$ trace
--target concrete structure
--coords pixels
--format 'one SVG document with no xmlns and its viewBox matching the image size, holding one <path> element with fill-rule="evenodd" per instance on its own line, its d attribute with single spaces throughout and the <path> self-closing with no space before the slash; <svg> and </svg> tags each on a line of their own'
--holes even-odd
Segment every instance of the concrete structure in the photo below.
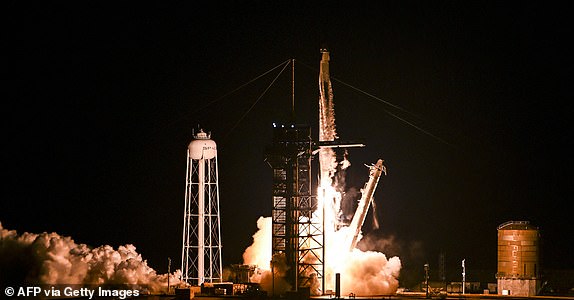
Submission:
<svg viewBox="0 0 574 300">
<path fill-rule="evenodd" d="M 217 157 L 216 143 L 210 139 L 210 135 L 200 130 L 195 136 L 194 140 L 189 144 L 187 151 L 187 163 L 183 234 L 182 257 L 182 280 L 193 285 L 200 285 L 205 282 L 209 283 L 222 281 L 222 264 L 221 251 L 222 247 L 220 229 L 219 200 Z"/>
<path fill-rule="evenodd" d="M 539 230 L 526 221 L 509 221 L 498 226 L 498 269 L 497 273 L 498 295 L 526 296 L 535 296 L 539 287 L 539 275 L 540 271 L 539 256 Z"/>
</svg>

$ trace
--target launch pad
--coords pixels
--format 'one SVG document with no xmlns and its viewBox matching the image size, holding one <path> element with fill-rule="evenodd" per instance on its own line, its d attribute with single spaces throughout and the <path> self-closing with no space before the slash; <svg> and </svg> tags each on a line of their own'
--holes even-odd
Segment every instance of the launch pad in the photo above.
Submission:
<svg viewBox="0 0 574 300">
<path fill-rule="evenodd" d="M 359 208 L 351 221 L 342 216 L 341 199 L 345 189 L 344 171 L 350 164 L 346 155 L 337 155 L 336 148 L 365 147 L 362 142 L 342 142 L 336 134 L 333 95 L 329 74 L 329 52 L 322 48 L 321 69 L 319 73 L 319 140 L 313 140 L 310 126 L 292 122 L 287 124 L 273 124 L 272 142 L 265 150 L 265 162 L 272 168 L 272 207 L 270 252 L 261 253 L 261 260 L 257 260 L 258 267 L 266 272 L 258 280 L 271 277 L 271 287 L 267 287 L 271 295 L 288 293 L 322 295 L 335 288 L 335 269 L 340 269 L 360 239 L 361 228 L 372 201 L 379 178 L 386 171 L 380 158 L 376 164 L 368 167 L 370 171 L 369 180 L 362 191 L 363 196 L 359 201 Z M 182 280 L 189 284 L 202 285 L 222 282 L 221 255 L 221 245 L 219 229 L 219 205 L 217 179 L 217 160 L 215 143 L 206 136 L 197 136 L 188 149 L 188 170 L 184 219 L 184 243 L 182 253 Z M 312 175 L 312 159 L 318 157 L 319 165 L 317 175 Z M 318 177 L 318 182 L 313 183 L 313 176 Z"/>
</svg>

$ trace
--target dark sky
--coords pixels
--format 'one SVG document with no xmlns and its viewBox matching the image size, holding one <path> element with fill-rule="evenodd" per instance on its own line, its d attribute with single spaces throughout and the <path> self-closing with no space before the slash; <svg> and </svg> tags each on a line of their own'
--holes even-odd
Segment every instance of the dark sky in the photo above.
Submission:
<svg viewBox="0 0 574 300">
<path fill-rule="evenodd" d="M 370 238 L 393 239 L 393 246 L 383 250 L 390 255 L 399 255 L 406 267 L 419 268 L 426 261 L 436 265 L 440 251 L 446 252 L 447 268 L 458 274 L 462 257 L 466 259 L 469 275 L 472 268 L 496 271 L 496 227 L 509 220 L 528 220 L 541 229 L 543 267 L 574 269 L 572 207 L 572 103 L 572 4 L 483 1 L 376 1 L 343 6 L 313 1 L 274 3 L 255 1 L 250 4 L 193 2 L 171 6 L 166 4 L 76 2 L 64 4 L 23 5 L 17 1 L 2 3 L 3 183 L 0 220 L 5 228 L 31 232 L 56 232 L 92 246 L 134 244 L 151 266 L 165 273 L 169 256 L 180 266 L 182 222 L 187 144 L 198 125 L 211 132 L 218 145 L 224 264 L 240 263 L 243 250 L 250 244 L 258 217 L 271 215 L 271 172 L 263 160 L 265 146 L 270 143 L 273 121 L 289 121 L 291 106 L 291 73 L 287 69 L 242 120 L 242 116 L 272 82 L 279 69 L 226 97 L 220 98 L 287 59 L 296 58 L 296 122 L 310 124 L 317 138 L 319 48 L 330 49 L 338 133 L 342 140 L 362 139 L 368 147 L 350 150 L 349 181 L 359 189 L 369 175 L 364 165 L 384 158 L 389 174 L 381 180 L 375 197 L 381 229 L 364 228 Z M 348 84 L 404 109 L 408 114 L 354 90 Z"/>
</svg>

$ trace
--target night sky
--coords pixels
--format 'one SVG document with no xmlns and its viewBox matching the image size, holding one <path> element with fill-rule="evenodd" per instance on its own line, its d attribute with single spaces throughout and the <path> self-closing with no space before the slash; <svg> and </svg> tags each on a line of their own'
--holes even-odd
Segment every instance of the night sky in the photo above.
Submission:
<svg viewBox="0 0 574 300">
<path fill-rule="evenodd" d="M 446 253 L 446 268 L 460 277 L 460 260 L 466 259 L 467 279 L 472 280 L 473 269 L 496 272 L 497 226 L 509 220 L 527 220 L 541 229 L 543 268 L 574 269 L 574 229 L 572 203 L 573 185 L 572 82 L 572 4 L 483 1 L 376 1 L 343 6 L 313 1 L 272 3 L 257 0 L 249 4 L 189 2 L 172 6 L 165 4 L 78 2 L 63 4 L 24 4 L 13 0 L 2 4 L 3 184 L 0 217 L 3 227 L 23 232 L 55 232 L 91 246 L 133 244 L 157 272 L 166 272 L 168 256 L 180 268 L 186 159 L 186 147 L 198 126 L 210 131 L 218 146 L 224 266 L 240 262 L 243 251 L 251 243 L 258 216 L 271 216 L 271 170 L 264 161 L 265 147 L 271 142 L 272 122 L 291 122 L 291 75 L 289 67 L 247 113 L 280 71 L 280 67 L 231 94 L 237 88 L 290 58 L 295 58 L 296 122 L 311 124 L 314 138 L 318 135 L 318 72 L 322 46 L 330 50 L 337 130 L 341 140 L 364 140 L 366 148 L 350 150 L 349 184 L 359 189 L 369 177 L 365 165 L 384 158 L 389 174 L 381 179 L 375 197 L 380 228 L 374 231 L 369 220 L 364 227 L 369 240 L 380 240 L 377 250 L 400 257 L 405 268 L 421 270 L 425 262 L 436 268 L 440 251 Z M 381 99 L 402 108 L 389 107 Z"/>
</svg>

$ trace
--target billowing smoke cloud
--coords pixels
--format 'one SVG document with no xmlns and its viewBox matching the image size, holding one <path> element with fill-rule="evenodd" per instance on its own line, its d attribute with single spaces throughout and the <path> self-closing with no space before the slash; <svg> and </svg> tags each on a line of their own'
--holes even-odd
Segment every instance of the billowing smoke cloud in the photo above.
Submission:
<svg viewBox="0 0 574 300">
<path fill-rule="evenodd" d="M 346 175 L 346 170 L 351 164 L 348 158 L 348 152 L 344 153 L 342 160 L 338 161 L 337 153 L 328 147 L 321 147 L 319 151 L 319 185 L 317 193 L 317 207 L 311 218 L 315 224 L 323 224 L 322 232 L 324 241 L 322 254 L 315 254 L 323 261 L 324 267 L 323 274 L 325 281 L 325 291 L 321 291 L 317 273 L 304 274 L 315 279 L 310 283 L 311 294 L 316 295 L 335 289 L 335 273 L 341 273 L 341 293 L 346 294 L 353 293 L 360 296 L 390 294 L 395 293 L 398 287 L 398 280 L 401 263 L 398 257 L 387 258 L 383 253 L 374 251 L 363 251 L 357 248 L 350 250 L 356 244 L 347 242 L 356 237 L 360 240 L 362 236 L 361 228 L 363 221 L 351 229 L 348 224 L 354 217 L 354 204 L 360 193 L 356 188 L 347 188 Z M 336 141 L 338 137 L 336 132 L 333 94 L 329 71 L 329 52 L 323 49 L 319 75 L 319 141 Z M 244 264 L 256 264 L 261 268 L 266 266 L 272 252 L 272 219 L 267 217 L 265 222 L 260 218 L 258 222 L 259 231 L 254 235 L 254 243 L 244 252 Z M 264 283 L 270 272 L 263 272 L 254 282 L 260 282 L 263 288 L 269 292 Z M 303 245 L 310 249 L 321 246 L 319 241 L 315 241 L 313 245 Z M 307 221 L 300 218 L 298 221 L 302 224 Z M 364 199 L 369 201 L 365 205 L 371 205 L 370 199 Z M 309 244 L 311 239 L 304 242 Z M 303 246 L 299 240 L 299 247 Z"/>
<path fill-rule="evenodd" d="M 389 259 L 382 252 L 358 249 L 356 248 L 349 252 L 348 249 L 343 249 L 337 245 L 342 245 L 350 233 L 350 227 L 342 227 L 341 229 L 331 234 L 331 239 L 326 245 L 326 289 L 334 290 L 334 283 L 335 273 L 341 273 L 341 291 L 342 295 L 347 295 L 353 293 L 360 296 L 387 295 L 395 293 L 399 285 L 398 280 L 401 267 L 401 262 L 399 258 L 395 256 Z M 362 238 L 361 234 L 358 238 Z"/>
<path fill-rule="evenodd" d="M 267 291 L 269 295 L 279 295 L 283 294 L 287 291 L 291 290 L 291 286 L 285 279 L 288 269 L 285 259 L 285 255 L 282 253 L 278 253 L 273 256 L 273 269 L 259 268 L 259 275 L 260 273 L 259 281 L 253 281 L 260 283 L 263 290 Z"/>
<path fill-rule="evenodd" d="M 343 295 L 353 293 L 357 295 L 386 295 L 395 293 L 398 287 L 398 282 L 399 272 L 401 268 L 401 263 L 399 258 L 395 256 L 387 260 L 386 256 L 382 253 L 373 251 L 364 252 L 358 249 L 354 249 L 346 258 L 346 262 L 342 265 L 341 272 L 341 291 Z"/>
<path fill-rule="evenodd" d="M 243 255 L 244 264 L 251 265 L 255 265 L 261 268 L 265 268 L 270 265 L 272 254 L 270 248 L 272 241 L 272 217 L 260 217 L 257 222 L 258 231 L 253 235 L 253 244 L 246 249 Z"/>
<path fill-rule="evenodd" d="M 280 294 L 290 290 L 291 286 L 283 279 L 287 271 L 287 267 L 284 255 L 279 254 L 272 256 L 271 246 L 272 242 L 272 217 L 260 217 L 257 222 L 258 231 L 253 236 L 253 244 L 247 248 L 243 254 L 243 264 L 258 266 L 256 271 L 249 281 L 260 283 L 262 289 L 268 292 L 269 295 Z M 273 259 L 273 271 L 271 268 L 271 262 Z"/>
<path fill-rule="evenodd" d="M 142 259 L 141 255 L 136 252 L 136 247 L 130 244 L 118 247 L 117 250 L 107 245 L 92 248 L 84 244 L 78 244 L 70 237 L 62 236 L 56 233 L 24 233 L 20 235 L 14 230 L 5 229 L 0 222 L 0 282 L 11 284 L 33 284 L 116 285 L 130 285 L 135 288 L 140 288 L 142 292 L 158 293 L 166 291 L 168 278 L 170 278 L 170 285 L 179 283 L 180 274 L 179 270 L 171 274 L 157 274 L 155 270 L 147 265 L 147 261 Z"/>
<path fill-rule="evenodd" d="M 336 246 L 341 244 L 348 233 L 346 226 L 332 235 L 331 240 L 327 243 L 326 250 L 327 269 L 325 273 L 328 289 L 334 290 L 334 273 L 341 273 L 341 291 L 343 295 L 353 293 L 357 295 L 386 295 L 395 293 L 398 287 L 398 279 L 402 261 L 396 256 L 389 259 L 381 252 L 355 249 L 351 252 Z M 280 255 L 273 257 L 275 274 L 273 278 L 270 266 L 271 257 L 272 223 L 271 217 L 260 217 L 257 222 L 258 230 L 253 236 L 253 244 L 246 249 L 243 255 L 244 264 L 259 266 L 257 272 L 251 277 L 251 281 L 260 283 L 262 288 L 270 294 L 279 294 L 283 293 L 291 288 L 283 278 L 287 270 L 284 260 Z M 320 286 L 311 288 L 312 294 L 321 294 Z M 376 240 L 370 239 L 367 243 L 376 244 Z"/>
<path fill-rule="evenodd" d="M 324 207 L 323 219 L 325 240 L 325 282 L 326 289 L 334 289 L 334 273 L 341 273 L 341 292 L 361 295 L 394 294 L 398 287 L 398 279 L 401 263 L 399 257 L 392 257 L 389 261 L 382 252 L 369 251 L 365 252 L 355 248 L 351 252 L 347 246 L 350 237 L 358 236 L 359 241 L 362 237 L 362 220 L 359 225 L 351 228 L 347 224 L 355 218 L 353 201 L 358 198 L 357 189 L 347 188 L 346 178 L 346 169 L 351 165 L 346 151 L 340 163 L 331 148 L 321 148 L 319 152 L 320 176 L 319 191 L 317 195 L 320 207 Z M 329 54 L 325 49 L 322 53 L 319 81 L 320 88 L 319 109 L 319 141 L 335 141 L 337 138 L 332 87 L 329 72 Z M 373 210 L 373 216 L 377 217 Z M 378 225 L 375 218 L 374 223 Z"/>
</svg>

